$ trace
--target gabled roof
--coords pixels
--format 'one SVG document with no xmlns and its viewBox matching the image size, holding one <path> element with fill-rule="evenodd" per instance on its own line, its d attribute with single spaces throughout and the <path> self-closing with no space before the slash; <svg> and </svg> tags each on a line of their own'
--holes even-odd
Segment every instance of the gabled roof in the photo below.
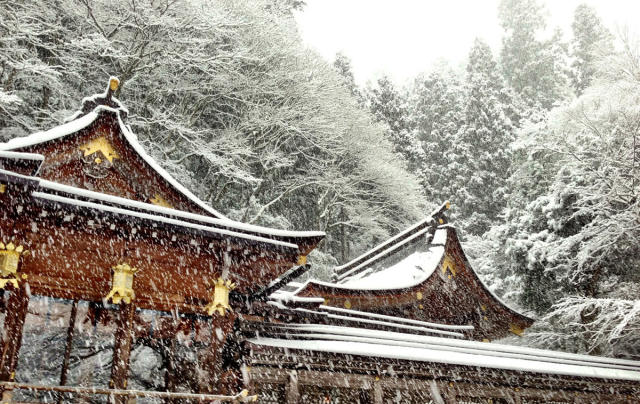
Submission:
<svg viewBox="0 0 640 404">
<path fill-rule="evenodd" d="M 74 135 L 94 124 L 100 117 L 106 114 L 113 114 L 117 121 L 120 132 L 124 139 L 143 161 L 165 181 L 176 190 L 205 211 L 212 216 L 218 218 L 225 219 L 225 216 L 202 201 L 190 191 L 181 184 L 165 170 L 149 155 L 145 151 L 138 141 L 137 137 L 123 121 L 122 116 L 125 110 L 121 108 L 114 108 L 103 105 L 98 105 L 95 109 L 68 122 L 46 131 L 36 133 L 23 137 L 12 139 L 5 143 L 0 143 L 0 151 L 21 151 L 31 147 Z"/>
<path fill-rule="evenodd" d="M 276 321 L 259 322 L 247 321 L 243 326 L 242 332 L 250 346 L 259 356 L 262 351 L 267 355 L 282 353 L 287 356 L 308 358 L 311 353 L 325 353 L 333 356 L 320 356 L 326 360 L 338 359 L 345 355 L 352 361 L 358 361 L 357 357 L 407 361 L 418 370 L 431 367 L 433 363 L 476 367 L 481 370 L 490 369 L 512 370 L 524 373 L 550 374 L 615 380 L 640 381 L 640 362 L 628 360 L 567 353 L 533 348 L 474 341 L 467 338 L 474 327 L 469 325 L 453 325 L 415 320 L 323 305 L 309 306 L 321 299 L 299 297 L 289 292 L 280 291 L 271 295 L 271 304 L 277 308 Z M 292 314 L 289 321 L 280 321 L 278 316 Z M 313 367 L 312 360 L 308 364 Z"/>
<path fill-rule="evenodd" d="M 473 270 L 464 253 L 455 229 L 450 224 L 438 224 L 445 221 L 442 215 L 449 204 L 445 204 L 430 216 L 340 268 L 337 282 L 327 282 L 311 279 L 291 292 L 298 297 L 320 297 L 326 300 L 324 305 L 357 310 L 395 317 L 403 317 L 421 321 L 438 322 L 459 325 L 474 325 L 470 335 L 477 340 L 502 338 L 512 333 L 519 335 L 532 324 L 533 320 L 513 310 L 488 289 Z"/>
<path fill-rule="evenodd" d="M 286 339 L 275 336 L 259 335 L 248 339 L 251 348 L 268 347 L 281 349 L 288 355 L 296 356 L 298 361 L 307 352 L 321 352 L 352 356 L 395 359 L 414 362 L 418 367 L 420 362 L 429 363 L 437 363 L 516 371 L 526 373 L 537 373 L 640 382 L 640 362 L 559 352 L 546 350 L 430 336 L 421 336 L 397 332 L 337 326 L 329 326 L 310 324 L 283 325 L 282 333 L 287 335 Z"/>
<path fill-rule="evenodd" d="M 0 174 L 9 175 L 13 177 L 20 176 L 36 185 L 33 194 L 35 198 L 59 204 L 97 210 L 167 223 L 187 228 L 196 228 L 239 237 L 248 240 L 261 241 L 280 246 L 299 249 L 301 255 L 307 255 L 325 235 L 322 231 L 288 231 L 247 224 L 231 220 L 198 198 L 175 179 L 147 154 L 125 121 L 128 114 L 127 110 L 112 94 L 111 84 L 117 79 L 111 78 L 110 85 L 105 92 L 84 99 L 82 109 L 72 116 L 68 122 L 49 130 L 18 138 L 0 144 Z M 58 143 L 74 141 L 73 150 L 77 149 L 78 137 L 97 137 L 86 131 L 104 124 L 115 125 L 108 135 L 120 140 L 129 148 L 132 156 L 137 156 L 146 166 L 149 171 L 156 174 L 157 181 L 162 181 L 178 195 L 182 195 L 189 203 L 189 208 L 198 207 L 193 211 L 162 206 L 104 192 L 99 192 L 66 183 L 40 177 L 38 171 L 41 165 L 47 165 L 47 156 L 29 151 L 42 150 L 50 153 L 50 147 Z M 135 173 L 135 168 L 126 173 Z M 49 172 L 57 172 L 49 167 Z"/>
</svg>

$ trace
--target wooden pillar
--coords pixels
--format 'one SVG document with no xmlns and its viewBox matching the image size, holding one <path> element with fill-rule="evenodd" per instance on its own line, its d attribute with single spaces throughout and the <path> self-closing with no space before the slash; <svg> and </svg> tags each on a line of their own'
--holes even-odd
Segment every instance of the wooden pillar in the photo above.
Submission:
<svg viewBox="0 0 640 404">
<path fill-rule="evenodd" d="M 133 319 L 135 308 L 133 303 L 128 304 L 124 302 L 120 304 L 119 315 L 116 316 L 116 325 L 111 373 L 110 388 L 117 389 L 126 389 L 127 385 L 129 366 L 133 332 Z M 124 396 L 113 396 L 110 401 L 115 404 L 125 404 L 129 402 L 128 398 Z"/>
<path fill-rule="evenodd" d="M 165 369 L 165 384 L 164 389 L 168 392 L 176 392 L 177 382 L 178 377 L 176 367 L 176 360 L 175 356 L 177 327 L 173 326 L 172 336 L 168 342 L 168 346 L 163 343 L 165 342 L 160 342 L 160 348 L 162 352 L 163 365 Z M 178 400 L 168 398 L 163 401 L 167 404 L 170 404 L 178 402 Z"/>
<path fill-rule="evenodd" d="M 77 315 L 78 301 L 74 299 L 72 306 L 69 319 L 69 323 L 67 331 L 67 336 L 64 355 L 60 378 L 60 385 L 62 386 L 66 385 L 67 381 L 67 377 L 70 360 L 70 356 L 72 348 L 73 336 L 75 327 L 75 323 Z M 59 393 L 58 403 L 62 404 L 63 400 L 63 394 Z"/>
<path fill-rule="evenodd" d="M 201 366 L 203 373 L 204 379 L 200 381 L 200 393 L 215 394 L 236 394 L 238 391 L 230 392 L 222 391 L 224 388 L 223 383 L 228 376 L 223 373 L 223 349 L 229 335 L 232 331 L 236 317 L 234 313 L 228 313 L 223 317 L 217 315 L 211 318 L 212 324 L 211 331 L 210 344 L 205 354 L 201 360 Z"/>
<path fill-rule="evenodd" d="M 300 402 L 300 396 L 299 389 L 297 372 L 294 370 L 289 373 L 289 377 L 286 384 L 286 404 L 296 404 Z"/>
<path fill-rule="evenodd" d="M 26 292 L 24 285 L 17 289 L 12 289 L 6 305 L 6 314 L 3 332 L 2 347 L 0 359 L 0 381 L 9 382 L 14 381 L 16 367 L 18 360 L 18 356 L 22 340 L 23 328 L 28 310 L 29 296 Z M 10 402 L 11 391 L 4 391 L 0 386 L 0 394 L 3 402 Z"/>
<path fill-rule="evenodd" d="M 382 404 L 383 402 L 383 391 L 382 386 L 380 380 L 376 380 L 373 385 L 373 402 L 376 404 Z"/>
</svg>

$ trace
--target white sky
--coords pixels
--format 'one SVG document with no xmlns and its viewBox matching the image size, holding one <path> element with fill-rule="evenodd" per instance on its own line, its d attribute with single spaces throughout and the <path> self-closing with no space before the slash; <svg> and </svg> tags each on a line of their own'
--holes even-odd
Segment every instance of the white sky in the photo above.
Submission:
<svg viewBox="0 0 640 404">
<path fill-rule="evenodd" d="M 498 0 L 307 0 L 307 6 L 296 16 L 303 40 L 329 61 L 333 61 L 335 55 L 339 50 L 351 59 L 357 81 L 362 84 L 385 72 L 391 75 L 397 83 L 401 83 L 428 69 L 435 62 L 444 59 L 455 65 L 463 64 L 474 39 L 479 36 L 492 46 L 495 55 L 499 51 L 502 32 L 497 19 Z M 560 26 L 568 37 L 575 7 L 584 2 L 594 7 L 609 28 L 615 32 L 617 26 L 629 26 L 634 33 L 640 21 L 640 0 L 541 0 L 547 7 L 549 27 Z"/>
</svg>

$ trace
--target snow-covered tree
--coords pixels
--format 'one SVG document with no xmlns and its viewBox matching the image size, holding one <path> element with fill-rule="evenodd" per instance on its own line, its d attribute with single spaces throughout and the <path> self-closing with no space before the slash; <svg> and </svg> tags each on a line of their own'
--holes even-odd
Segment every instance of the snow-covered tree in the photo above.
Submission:
<svg viewBox="0 0 640 404">
<path fill-rule="evenodd" d="M 388 136 L 396 152 L 406 161 L 408 170 L 422 179 L 422 175 L 423 165 L 426 159 L 425 153 L 419 140 L 409 126 L 409 115 L 407 93 L 397 89 L 391 80 L 388 76 L 383 76 L 376 81 L 375 85 L 369 84 L 366 90 L 366 104 L 376 120 L 388 126 Z"/>
<path fill-rule="evenodd" d="M 550 110 L 557 102 L 566 98 L 568 91 L 567 50 L 561 40 L 562 36 L 560 31 L 556 30 L 551 38 L 542 40 L 541 35 L 546 27 L 546 16 L 543 8 L 537 0 L 502 0 L 499 7 L 499 14 L 500 22 L 504 32 L 501 54 L 501 64 L 504 75 L 508 83 L 522 99 L 530 110 L 529 115 L 538 110 Z"/>
<path fill-rule="evenodd" d="M 344 84 L 355 98 L 359 104 L 364 104 L 364 98 L 362 92 L 356 83 L 351 61 L 347 56 L 340 52 L 336 54 L 333 64 L 334 67 L 343 79 Z"/>
<path fill-rule="evenodd" d="M 611 52 L 613 48 L 612 41 L 613 37 L 593 8 L 585 4 L 581 4 L 576 8 L 572 24 L 573 38 L 571 45 L 571 55 L 573 59 L 571 66 L 573 69 L 571 77 L 572 84 L 578 96 L 590 85 L 596 70 L 595 61 L 601 53 Z"/>
<path fill-rule="evenodd" d="M 476 40 L 469 55 L 465 85 L 464 122 L 451 145 L 450 162 L 447 167 L 451 180 L 451 199 L 460 200 L 456 214 L 461 220 L 461 226 L 470 233 L 479 235 L 487 231 L 497 220 L 505 205 L 505 186 L 510 173 L 511 155 L 510 146 L 514 139 L 514 128 L 507 114 L 510 107 L 504 101 L 510 98 L 489 46 L 480 40 Z"/>
<path fill-rule="evenodd" d="M 636 219 L 640 213 L 637 199 L 638 165 L 637 131 L 640 126 L 639 106 L 638 52 L 631 51 L 610 57 L 600 65 L 604 70 L 600 72 L 594 86 L 587 88 L 582 96 L 569 105 L 553 110 L 546 122 L 531 126 L 521 134 L 520 142 L 528 145 L 528 159 L 535 163 L 529 163 L 525 172 L 516 172 L 512 178 L 522 180 L 520 190 L 511 194 L 503 236 L 505 252 L 514 270 L 524 278 L 523 304 L 542 313 L 564 296 L 575 295 L 590 298 L 602 298 L 616 291 L 616 285 L 626 282 L 637 282 L 640 229 Z M 527 188 L 531 190 L 528 202 L 522 194 Z"/>
<path fill-rule="evenodd" d="M 424 213 L 424 203 L 416 177 L 408 174 L 385 138 L 384 127 L 373 124 L 370 116 L 360 108 L 333 67 L 303 46 L 290 11 L 300 2 L 208 0 L 157 2 L 45 0 L 36 3 L 0 1 L 0 135 L 5 139 L 57 125 L 79 107 L 82 97 L 102 91 L 106 79 L 112 74 L 121 78 L 118 96 L 131 110 L 129 124 L 152 155 L 186 186 L 233 218 L 281 227 L 321 229 L 328 231 L 325 253 L 340 255 L 340 229 L 345 229 L 354 251 L 387 236 Z"/>
<path fill-rule="evenodd" d="M 422 167 L 424 185 L 427 197 L 434 201 L 443 201 L 451 197 L 451 173 L 448 167 L 456 134 L 463 123 L 463 93 L 462 84 L 458 74 L 446 66 L 441 66 L 430 73 L 418 76 L 413 83 L 409 97 L 409 109 L 408 126 L 413 133 L 413 137 L 420 142 L 424 151 L 424 160 Z M 455 204 L 457 197 L 450 200 Z"/>
</svg>

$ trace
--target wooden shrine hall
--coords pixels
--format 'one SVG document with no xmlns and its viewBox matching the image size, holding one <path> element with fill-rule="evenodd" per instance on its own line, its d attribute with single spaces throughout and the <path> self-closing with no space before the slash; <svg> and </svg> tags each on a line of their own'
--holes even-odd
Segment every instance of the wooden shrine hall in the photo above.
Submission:
<svg viewBox="0 0 640 404">
<path fill-rule="evenodd" d="M 534 320 L 512 310 L 489 290 L 474 272 L 462 249 L 455 228 L 449 224 L 446 215 L 449 205 L 448 201 L 429 216 L 351 261 L 334 269 L 333 282 L 310 280 L 302 284 L 293 282 L 271 295 L 270 304 L 279 309 L 278 316 L 269 321 L 247 322 L 243 325 L 247 352 L 245 361 L 252 366 L 250 386 L 269 402 L 450 403 L 637 403 L 640 396 L 640 363 L 634 361 L 564 353 L 488 342 L 510 336 L 521 336 Z"/>
<path fill-rule="evenodd" d="M 494 342 L 508 335 L 521 335 L 534 321 L 512 310 L 484 286 L 465 257 L 454 227 L 447 220 L 448 202 L 421 221 L 350 262 L 335 269 L 332 283 L 312 280 L 302 284 L 291 282 L 310 268 L 306 257 L 324 238 L 323 232 L 286 231 L 234 222 L 207 205 L 169 175 L 144 150 L 127 124 L 127 111 L 113 95 L 119 80 L 111 78 L 106 92 L 84 99 L 81 110 L 59 127 L 0 144 L 0 320 L 1 324 L 0 388 L 2 403 L 17 402 L 241 402 L 255 399 L 263 403 L 523 403 L 637 402 L 640 392 L 640 362 L 572 354 L 505 345 Z M 47 364 L 33 351 L 49 349 L 44 340 L 61 343 L 51 375 L 32 376 L 29 360 Z M 150 367 L 135 352 L 158 355 L 158 363 Z M 156 374 L 153 382 L 139 379 Z"/>
<path fill-rule="evenodd" d="M 4 319 L 0 365 L 0 379 L 4 402 L 8 401 L 20 375 L 17 365 L 30 298 L 41 296 L 72 301 L 76 308 L 78 301 L 90 302 L 89 315 L 114 324 L 112 368 L 108 389 L 115 391 L 114 400 L 121 403 L 136 393 L 126 394 L 132 339 L 148 337 L 143 331 L 150 328 L 140 314 L 142 309 L 175 314 L 167 330 L 155 328 L 155 338 L 170 337 L 183 327 L 196 333 L 199 327 L 211 327 L 208 352 L 201 358 L 200 374 L 205 374 L 194 393 L 209 394 L 201 397 L 233 402 L 247 397 L 234 395 L 242 386 L 232 370 L 223 367 L 222 349 L 240 311 L 230 312 L 231 308 L 242 309 L 264 298 L 276 284 L 270 283 L 289 271 L 297 272 L 305 268 L 306 256 L 325 236 L 320 232 L 290 232 L 233 222 L 208 206 L 181 185 L 147 155 L 126 123 L 127 111 L 112 95 L 120 83 L 113 77 L 105 93 L 83 100 L 83 108 L 66 123 L 51 130 L 12 140 L 0 146 L 0 286 Z M 65 384 L 73 330 L 71 324 L 60 381 Z M 166 390 L 171 392 L 171 386 L 179 374 L 168 376 Z M 187 395 L 174 396 L 164 394 L 160 397 L 191 398 Z M 71 323 L 76 322 L 77 309 L 72 311 Z"/>
</svg>

